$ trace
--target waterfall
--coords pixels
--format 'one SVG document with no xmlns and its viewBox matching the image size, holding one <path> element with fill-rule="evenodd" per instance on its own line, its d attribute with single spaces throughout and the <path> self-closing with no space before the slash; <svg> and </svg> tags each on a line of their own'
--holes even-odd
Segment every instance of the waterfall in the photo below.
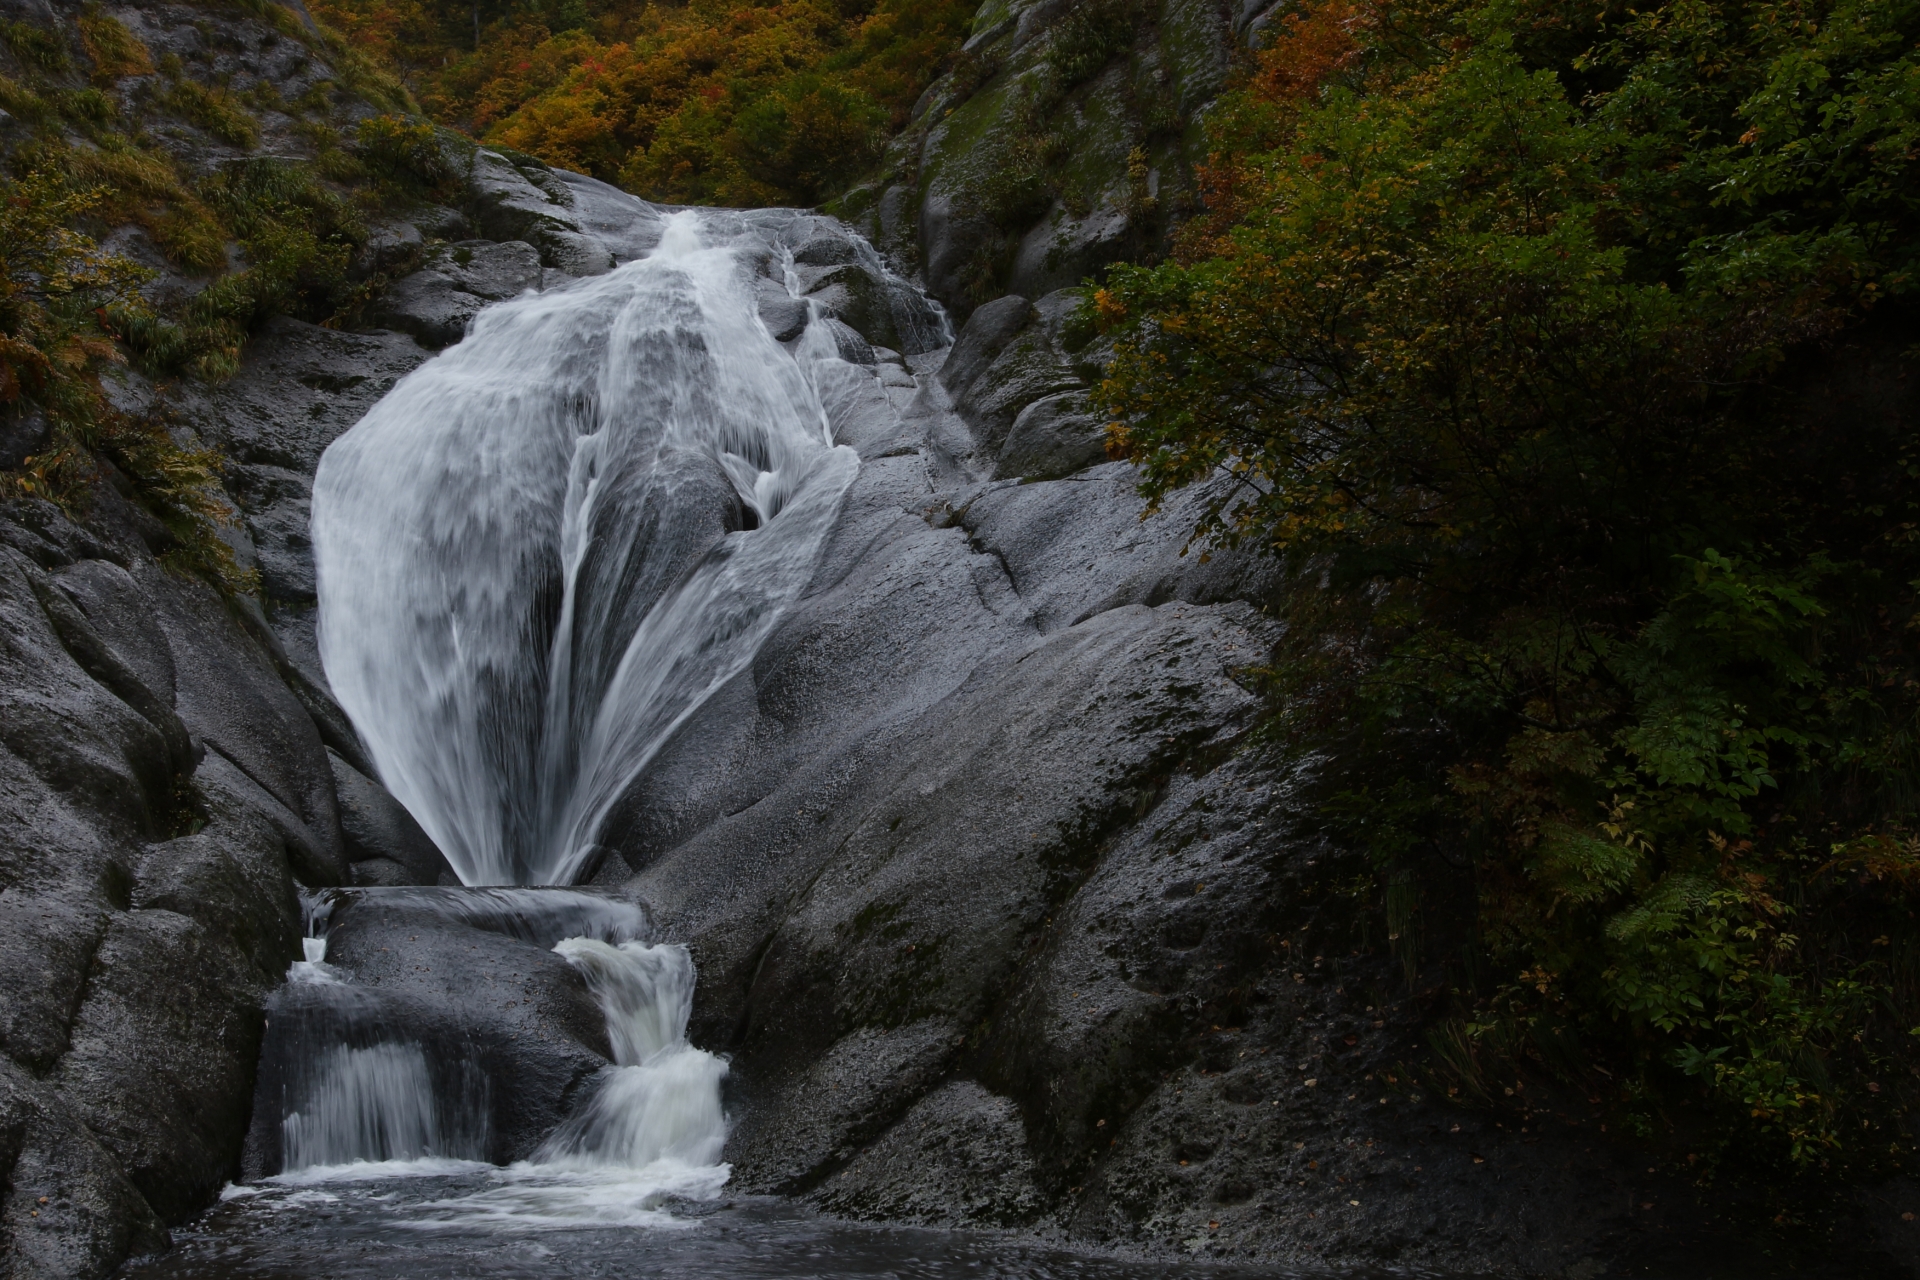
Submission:
<svg viewBox="0 0 1920 1280">
<path fill-rule="evenodd" d="M 554 948 L 580 969 L 603 1009 L 616 1065 L 603 1071 L 599 1089 L 585 1107 L 554 1132 L 533 1159 L 537 1165 L 643 1167 L 664 1161 L 695 1168 L 717 1165 L 727 1132 L 718 1089 L 728 1070 L 723 1061 L 690 1045 L 685 1037 L 694 991 L 694 967 L 685 947 L 671 943 L 652 946 L 631 942 L 615 947 L 595 939 L 565 939 Z"/>
<path fill-rule="evenodd" d="M 726 216 L 690 210 L 672 215 L 656 252 L 607 273 L 487 308 L 466 339 L 411 374 L 323 455 L 314 486 L 312 532 L 319 585 L 321 657 L 334 691 L 362 735 L 385 784 L 424 826 L 466 884 L 570 884 L 588 868 L 610 809 L 663 742 L 712 692 L 748 664 L 788 603 L 804 588 L 858 464 L 852 449 L 833 446 L 812 372 L 833 346 L 812 332 L 785 350 L 759 320 L 744 225 Z"/>
<path fill-rule="evenodd" d="M 279 1129 L 257 1127 L 259 1159 L 285 1181 L 393 1175 L 405 1161 L 428 1173 L 487 1156 L 495 1101 L 512 1102 L 509 1053 L 478 1024 L 437 1018 L 327 962 L 326 930 L 342 902 L 366 928 L 399 919 L 491 929 L 565 956 L 600 1005 L 612 1056 L 530 1158 L 491 1172 L 489 1189 L 423 1205 L 424 1226 L 485 1219 L 522 1225 L 656 1221 L 662 1196 L 713 1196 L 725 1182 L 724 1061 L 687 1042 L 696 972 L 685 946 L 656 942 L 643 907 L 579 890 L 502 887 L 573 885 L 593 869 L 613 807 L 668 737 L 720 686 L 743 670 L 810 577 L 859 464 L 852 449 L 835 446 L 815 377 L 840 361 L 840 339 L 812 300 L 813 323 L 782 346 L 759 318 L 760 267 L 774 253 L 796 298 L 803 280 L 768 216 L 682 211 L 669 216 L 654 252 L 595 279 L 573 280 L 486 309 L 464 340 L 407 376 L 324 454 L 314 484 L 311 527 L 320 598 L 319 648 L 328 678 L 387 786 L 435 840 L 467 888 L 353 889 L 309 899 L 307 950 L 271 1003 L 259 1098 Z M 943 317 L 924 303 L 896 309 L 909 346 L 950 341 Z M 878 258 L 861 242 L 854 250 L 879 278 Z"/>
<path fill-rule="evenodd" d="M 419 1044 L 387 1042 L 359 1049 L 335 1044 L 316 1065 L 318 1081 L 302 1110 L 289 1113 L 283 1120 L 285 1164 L 288 1171 L 365 1162 L 410 1161 L 434 1156 L 477 1159 L 486 1154 L 463 1141 L 455 1151 L 444 1141 L 426 1056 Z"/>
</svg>

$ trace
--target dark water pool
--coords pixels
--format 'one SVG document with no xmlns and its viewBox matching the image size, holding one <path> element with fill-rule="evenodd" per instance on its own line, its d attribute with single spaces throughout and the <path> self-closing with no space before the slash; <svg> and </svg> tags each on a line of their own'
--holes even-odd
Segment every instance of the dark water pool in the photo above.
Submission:
<svg viewBox="0 0 1920 1280">
<path fill-rule="evenodd" d="M 1193 1280 L 1264 1280 L 1303 1273 L 1197 1263 L 1144 1263 L 1078 1254 L 981 1233 L 864 1226 L 824 1219 L 789 1201 L 743 1197 L 702 1202 L 670 1199 L 611 1216 L 597 1210 L 595 1188 L 557 1183 L 535 1189 L 501 1181 L 497 1172 L 477 1170 L 440 1177 L 378 1178 L 244 1189 L 189 1227 L 176 1231 L 173 1251 L 128 1265 L 124 1280 L 555 1280 L 579 1277 L 757 1280 L 1142 1280 L 1173 1275 Z"/>
</svg>

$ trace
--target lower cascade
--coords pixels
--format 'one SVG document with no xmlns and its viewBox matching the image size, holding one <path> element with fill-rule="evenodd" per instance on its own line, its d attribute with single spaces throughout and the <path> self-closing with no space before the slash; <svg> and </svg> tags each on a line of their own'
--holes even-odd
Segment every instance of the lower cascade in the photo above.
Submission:
<svg viewBox="0 0 1920 1280">
<path fill-rule="evenodd" d="M 272 1004 L 261 1079 L 255 1159 L 274 1182 L 306 1182 L 492 1170 L 496 1185 L 455 1202 L 435 1202 L 436 1220 L 466 1221 L 474 1215 L 518 1221 L 653 1213 L 649 1201 L 660 1192 L 699 1196 L 718 1189 L 729 1175 L 720 1159 L 728 1128 L 720 1097 L 726 1062 L 689 1044 L 686 1034 L 695 985 L 695 967 L 684 945 L 646 941 L 649 925 L 644 909 L 588 892 L 556 889 L 418 890 L 333 890 L 309 910 L 313 929 L 356 928 L 365 916 L 386 943 L 443 927 L 456 939 L 480 932 L 546 947 L 579 974 L 602 1016 L 612 1062 L 579 1079 L 572 1111 L 528 1154 L 493 1170 L 507 1141 L 495 1113 L 513 1110 L 517 1057 L 464 1008 L 424 1010 L 411 997 L 353 980 L 327 961 L 328 935 L 313 936 Z"/>
<path fill-rule="evenodd" d="M 853 450 L 833 444 L 814 376 L 840 355 L 829 323 L 776 343 L 755 307 L 770 242 L 738 216 L 687 211 L 664 217 L 657 249 L 604 275 L 529 293 L 484 312 L 467 339 L 410 375 L 324 454 L 315 483 L 312 524 L 320 596 L 319 644 L 329 679 L 383 777 L 470 888 L 333 889 L 309 900 L 306 953 L 272 1001 L 248 1159 L 250 1173 L 284 1183 L 486 1171 L 486 1187 L 426 1206 L 424 1221 L 627 1222 L 664 1194 L 711 1195 L 725 1182 L 724 1061 L 688 1043 L 696 971 L 686 947 L 658 939 L 642 906 L 569 885 L 595 870 L 609 814 L 661 744 L 720 685 L 743 669 L 810 574 L 858 465 Z M 574 1006 L 581 986 L 597 1007 L 601 1027 L 585 1026 Z"/>
<path fill-rule="evenodd" d="M 405 1161 L 436 1156 L 478 1159 L 485 1153 L 467 1136 L 443 1132 L 424 1050 L 418 1043 L 387 1042 L 359 1048 L 339 1044 L 327 1049 L 314 1065 L 310 1089 L 282 1122 L 285 1170 L 295 1172 L 362 1161 Z"/>
<path fill-rule="evenodd" d="M 720 1103 L 720 1084 L 728 1069 L 723 1061 L 690 1045 L 685 1037 L 694 991 L 694 967 L 684 945 L 628 942 L 615 946 L 592 938 L 569 938 L 554 948 L 584 973 L 588 984 L 604 1008 L 616 1065 L 603 1071 L 600 1086 L 583 1110 L 560 1127 L 535 1154 L 535 1164 L 642 1168 L 662 1160 L 692 1167 L 718 1165 L 725 1138 L 725 1122 Z"/>
</svg>

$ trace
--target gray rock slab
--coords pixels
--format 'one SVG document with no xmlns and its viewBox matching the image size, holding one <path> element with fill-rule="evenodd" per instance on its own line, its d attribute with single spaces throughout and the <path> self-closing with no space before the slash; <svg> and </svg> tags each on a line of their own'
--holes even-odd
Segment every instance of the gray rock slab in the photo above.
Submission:
<svg viewBox="0 0 1920 1280">
<path fill-rule="evenodd" d="M 244 774 L 303 827 L 316 859 L 302 870 L 309 883 L 340 884 L 348 879 L 331 766 L 314 721 L 228 605 L 206 585 L 163 578 L 157 567 L 143 570 L 142 581 L 156 602 L 158 619 L 169 640 L 177 679 L 176 709 L 190 731 Z"/>
<path fill-rule="evenodd" d="M 79 1005 L 94 952 L 131 879 L 132 850 L 101 830 L 98 817 L 59 793 L 11 751 L 0 751 L 0 888 L 0 984 L 10 995 L 0 1006 L 0 1052 L 36 1073 L 50 1069 L 67 1050 L 70 1025 Z"/>
<path fill-rule="evenodd" d="M 355 864 L 355 883 L 367 882 L 358 865 L 368 860 L 384 860 L 396 866 L 407 878 L 396 880 L 382 867 L 378 883 L 432 885 L 457 882 L 441 851 L 408 811 L 384 787 L 329 751 L 348 858 Z"/>
<path fill-rule="evenodd" d="M 408 335 L 388 332 L 348 333 L 281 317 L 268 322 L 245 348 L 241 371 L 219 387 L 190 382 L 174 388 L 170 405 L 187 424 L 239 464 L 263 464 L 310 478 L 325 447 L 352 425 L 403 376 L 430 356 Z"/>
<path fill-rule="evenodd" d="M 575 212 L 583 190 L 595 206 L 603 209 L 610 203 L 604 194 L 563 178 L 560 173 L 533 158 L 479 148 L 474 153 L 468 187 L 482 234 L 497 242 L 522 241 L 535 248 L 539 263 L 575 276 L 600 274 L 614 266 L 614 251 L 593 232 L 583 228 Z"/>
<path fill-rule="evenodd" d="M 75 1020 L 71 1047 L 49 1079 L 118 1161 L 149 1204 L 165 1219 L 179 1222 L 199 1209 L 239 1172 L 250 1090 L 263 1024 L 262 1002 L 271 986 L 235 943 L 184 915 L 164 909 L 137 909 L 115 915 L 93 960 L 85 1001 Z"/>
<path fill-rule="evenodd" d="M 762 279 L 757 284 L 757 307 L 760 318 L 776 341 L 787 342 L 799 336 L 805 329 L 811 318 L 811 309 L 805 300 L 793 297 L 784 286 L 774 280 Z"/>
<path fill-rule="evenodd" d="M 878 1140 L 860 1152 L 808 1199 L 827 1212 L 848 1217 L 948 1227 L 1016 1227 L 1033 1223 L 1049 1209 L 1026 1144 L 1021 1111 L 1012 1100 L 997 1096 L 971 1080 L 952 1080 L 925 1095 Z"/>
<path fill-rule="evenodd" d="M 1034 323 L 1012 334 L 982 370 L 967 379 L 955 396 L 955 406 L 972 431 L 978 451 L 990 469 L 1003 451 L 1017 416 L 1034 403 L 1057 394 L 1084 390 L 1085 381 L 1054 342 L 1045 325 Z M 955 370 L 955 379 L 961 378 L 965 370 Z M 962 383 L 949 381 L 949 390 Z"/>
<path fill-rule="evenodd" d="M 109 838 L 126 839 L 159 832 L 172 783 L 173 765 L 165 734 L 145 717 L 94 679 L 69 653 L 33 586 L 41 571 L 12 549 L 0 549 L 0 633 L 8 641 L 0 654 L 0 744 L 46 786 L 89 817 Z"/>
<path fill-rule="evenodd" d="M 1205 546 L 1189 546 L 1188 535 L 1201 504 L 1218 494 L 1205 488 L 1177 493 L 1153 516 L 1138 491 L 1138 473 L 1127 463 L 1104 463 L 1059 480 L 1026 484 L 997 483 L 972 496 L 954 518 L 967 529 L 979 548 L 998 557 L 1040 629 L 1051 631 L 1124 604 L 1158 605 L 1175 600 L 1206 603 L 1232 599 L 1260 599 L 1273 582 L 1277 566 L 1249 552 L 1210 552 Z"/>
<path fill-rule="evenodd" d="M 1037 479 L 1057 479 L 1106 461 L 1106 417 L 1095 412 L 1083 391 L 1065 391 L 1042 397 L 1024 406 L 1013 421 L 995 463 L 995 476 Z"/>
<path fill-rule="evenodd" d="M 964 394 L 974 381 L 993 361 L 1012 338 L 1026 327 L 1033 315 L 1031 304 L 1024 296 L 1006 295 L 974 310 L 957 336 L 940 371 L 940 381 L 956 398 Z"/>
<path fill-rule="evenodd" d="M 374 310 L 375 321 L 410 334 L 428 349 L 440 349 L 464 338 L 474 318 L 488 303 L 513 297 L 542 285 L 542 256 L 532 245 L 519 240 L 502 243 L 481 240 L 438 246 L 429 252 L 422 268 L 395 283 Z"/>
<path fill-rule="evenodd" d="M 937 1083 L 966 1040 L 957 1024 L 936 1017 L 896 1028 L 865 1027 L 848 1034 L 814 1061 L 798 1066 L 787 1078 L 759 1084 L 761 1101 L 735 1107 L 731 1146 L 744 1171 L 736 1183 L 743 1189 L 789 1194 L 810 1189 L 828 1169 L 851 1158 Z"/>
<path fill-rule="evenodd" d="M 564 185 L 571 197 L 570 218 L 581 231 L 595 238 L 609 250 L 616 262 L 622 263 L 647 255 L 657 246 L 669 211 L 591 177 L 559 169 L 550 171 Z"/>
<path fill-rule="evenodd" d="M 53 1088 L 11 1063 L 0 1058 L 0 1162 L 9 1172 L 0 1196 L 0 1217 L 8 1226 L 0 1240 L 9 1274 L 15 1280 L 103 1280 L 128 1254 L 160 1251 L 169 1244 L 164 1225 L 110 1154 Z"/>
</svg>

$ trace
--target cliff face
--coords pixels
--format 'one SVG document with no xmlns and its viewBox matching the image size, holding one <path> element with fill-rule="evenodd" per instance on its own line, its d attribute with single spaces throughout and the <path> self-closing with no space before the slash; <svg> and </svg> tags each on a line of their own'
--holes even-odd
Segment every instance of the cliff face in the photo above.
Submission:
<svg viewBox="0 0 1920 1280">
<path fill-rule="evenodd" d="M 266 998 L 299 953 L 303 919 L 296 888 L 362 881 L 434 882 L 444 862 L 373 779 L 352 732 L 311 663 L 312 566 L 305 550 L 305 492 L 318 453 L 427 352 L 402 333 L 347 334 L 283 318 L 252 341 L 239 376 L 219 386 L 186 379 L 161 388 L 128 367 L 107 369 L 108 399 L 127 416 L 169 423 L 175 439 L 219 449 L 238 526 L 228 532 L 241 568 L 258 568 L 262 594 L 231 596 L 166 566 L 179 545 L 135 483 L 108 464 L 69 512 L 31 496 L 0 501 L 0 977 L 8 994 L 0 1027 L 0 1275 L 101 1276 L 128 1254 L 165 1246 L 165 1227 L 199 1212 L 236 1172 L 250 1108 Z M 10 155 L 62 144 L 88 157 L 157 156 L 183 188 L 237 166 L 311 164 L 317 116 L 344 129 L 378 111 L 290 13 L 160 6 L 109 12 L 147 51 L 146 71 L 116 77 L 91 66 L 81 20 L 103 13 L 92 6 L 10 6 L 5 68 L 18 109 L 23 85 L 37 84 L 39 102 L 79 100 L 96 118 L 88 127 L 11 112 L 0 125 Z M 251 113 L 257 132 L 233 141 L 167 107 L 182 84 L 263 101 L 319 92 L 320 106 Z M 161 307 L 180 305 L 210 283 L 164 256 L 145 222 L 108 220 L 103 242 L 155 271 L 145 290 Z M 31 416 L 12 418 L 9 466 L 48 443 Z M 358 265 L 368 275 L 384 265 L 377 241 Z"/>
<path fill-rule="evenodd" d="M 1233 64 L 1257 44 L 1281 6 L 1262 0 L 1170 0 L 1163 4 L 1110 0 L 1073 4 L 1050 0 L 995 0 L 980 7 L 956 69 L 933 85 L 916 105 L 911 123 L 889 146 L 879 175 L 830 205 L 882 249 L 921 266 L 927 288 L 963 318 L 975 307 L 1008 292 L 1034 298 L 1095 276 L 1110 264 L 1160 254 L 1175 226 L 1198 207 L 1192 167 L 1204 158 L 1201 118 L 1225 84 Z"/>
<path fill-rule="evenodd" d="M 826 398 L 834 432 L 864 463 L 814 581 L 751 665 L 679 730 L 611 823 L 596 883 L 641 896 L 701 963 L 694 1042 L 734 1056 L 732 1161 L 743 1189 L 803 1194 L 828 1211 L 887 1220 L 1019 1227 L 1159 1253 L 1577 1275 L 1714 1231 L 1711 1207 L 1601 1138 L 1580 1097 L 1518 1098 L 1498 1115 L 1441 1106 L 1405 1065 L 1423 1054 L 1426 1006 L 1355 927 L 1343 865 L 1292 801 L 1300 780 L 1257 746 L 1267 564 L 1186 552 L 1183 503 L 1144 520 L 1129 467 L 1107 461 L 1086 392 L 1104 357 L 1070 287 L 1111 261 L 1156 250 L 1189 200 L 1199 113 L 1267 14 L 1192 0 L 1152 8 L 991 2 L 982 9 L 961 68 L 931 90 L 880 179 L 839 208 L 965 322 L 950 348 L 838 222 L 802 213 L 756 215 L 768 254 L 784 249 L 823 320 L 768 286 L 760 314 L 778 338 L 827 323 L 845 361 Z M 659 218 L 612 188 L 526 159 L 441 142 L 447 170 L 431 197 L 369 216 L 351 267 L 365 298 L 340 328 L 283 316 L 257 327 L 229 381 L 108 376 L 115 402 L 223 455 L 237 561 L 259 571 L 260 596 L 229 596 L 162 563 L 173 544 L 132 483 L 109 471 L 72 512 L 22 497 L 0 507 L 0 1049 L 0 1243 L 12 1276 L 102 1275 L 202 1208 L 240 1170 L 266 999 L 300 949 L 300 885 L 446 883 L 444 860 L 374 778 L 316 663 L 306 513 L 318 456 L 399 378 L 458 337 L 486 303 L 605 270 L 652 247 Z M 109 9 L 179 80 L 256 97 L 257 142 L 234 144 L 151 98 L 149 76 L 106 78 L 118 117 L 193 180 L 263 161 L 322 165 L 339 133 L 382 111 L 337 50 L 281 12 L 158 6 Z M 109 242 L 153 266 L 155 298 L 206 289 L 129 220 Z M 14 8 L 9 17 L 82 48 L 79 7 Z M 321 109 L 277 109 L 319 85 Z"/>
</svg>

